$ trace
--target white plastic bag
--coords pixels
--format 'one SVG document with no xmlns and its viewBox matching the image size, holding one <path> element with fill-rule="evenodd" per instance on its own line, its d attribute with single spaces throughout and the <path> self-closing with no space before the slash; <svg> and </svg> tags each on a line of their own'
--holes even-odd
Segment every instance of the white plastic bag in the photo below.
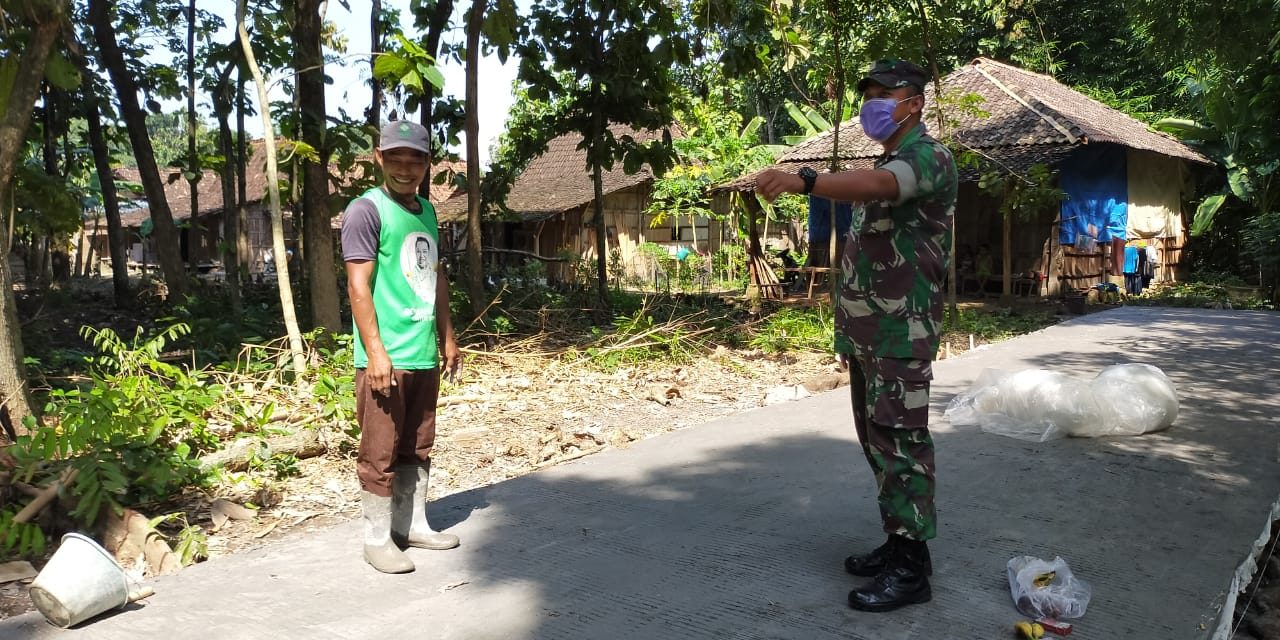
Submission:
<svg viewBox="0 0 1280 640">
<path fill-rule="evenodd" d="M 1061 557 L 1055 557 L 1051 563 L 1032 556 L 1019 556 L 1011 559 L 1007 565 L 1007 573 L 1012 597 L 1019 612 L 1032 618 L 1073 619 L 1084 615 L 1091 597 L 1091 586 L 1086 582 L 1074 576 L 1067 564 Z"/>
<path fill-rule="evenodd" d="M 1171 381 L 1156 367 L 1143 364 L 1123 364 L 1108 367 L 1090 381 L 1043 369 L 1031 369 L 1010 373 L 995 369 L 985 370 L 967 391 L 956 396 L 949 404 L 945 414 L 952 424 L 959 426 L 975 425 L 991 433 L 1040 442 L 1067 436 L 1090 437 L 1117 435 L 1136 435 L 1167 428 L 1177 416 L 1178 406 L 1176 391 Z"/>
<path fill-rule="evenodd" d="M 1099 413 L 1097 421 L 1072 434 L 1082 436 L 1137 435 L 1167 429 L 1177 417 L 1179 406 L 1175 387 L 1159 368 L 1145 364 L 1120 364 L 1105 368 L 1089 384 L 1089 393 L 1095 398 Z"/>
</svg>

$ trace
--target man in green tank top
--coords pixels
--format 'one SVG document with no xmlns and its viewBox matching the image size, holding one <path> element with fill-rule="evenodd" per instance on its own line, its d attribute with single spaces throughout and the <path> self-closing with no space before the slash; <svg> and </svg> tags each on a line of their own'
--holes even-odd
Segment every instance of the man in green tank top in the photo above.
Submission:
<svg viewBox="0 0 1280 640">
<path fill-rule="evenodd" d="M 386 573 L 405 573 L 416 568 L 401 548 L 450 549 L 460 544 L 456 535 L 432 531 L 426 520 L 426 505 L 431 453 L 435 437 L 435 415 L 441 371 L 452 378 L 462 363 L 449 312 L 449 286 L 439 264 L 439 231 L 433 206 L 416 194 L 427 173 L 429 160 L 428 131 L 416 123 L 398 120 L 385 126 L 373 158 L 386 176 L 381 186 L 371 189 L 350 204 L 343 215 L 342 246 L 354 323 L 357 415 L 361 436 L 357 461 L 364 526 L 364 558 L 373 568 Z"/>
</svg>

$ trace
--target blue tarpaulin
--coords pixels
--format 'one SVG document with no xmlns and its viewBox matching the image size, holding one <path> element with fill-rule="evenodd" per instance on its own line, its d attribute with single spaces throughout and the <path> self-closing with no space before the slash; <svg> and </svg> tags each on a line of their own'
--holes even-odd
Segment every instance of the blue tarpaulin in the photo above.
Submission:
<svg viewBox="0 0 1280 640">
<path fill-rule="evenodd" d="M 820 245 L 825 247 L 830 241 L 830 231 L 831 223 L 830 206 L 831 200 L 826 198 L 810 197 L 808 218 L 809 238 L 810 246 Z M 836 222 L 838 233 L 837 237 L 843 237 L 850 229 L 852 218 L 852 204 L 845 202 L 837 202 L 836 207 Z"/>
<path fill-rule="evenodd" d="M 1081 148 L 1060 165 L 1060 187 L 1068 195 L 1061 205 L 1060 244 L 1073 246 L 1079 239 L 1109 242 L 1113 239 L 1125 239 L 1127 222 L 1127 156 L 1124 148 L 1116 145 L 1092 145 Z"/>
</svg>

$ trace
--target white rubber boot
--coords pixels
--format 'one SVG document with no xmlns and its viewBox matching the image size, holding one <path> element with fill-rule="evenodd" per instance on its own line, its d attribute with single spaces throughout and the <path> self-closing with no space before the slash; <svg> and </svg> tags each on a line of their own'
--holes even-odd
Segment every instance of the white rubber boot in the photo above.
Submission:
<svg viewBox="0 0 1280 640">
<path fill-rule="evenodd" d="M 364 526 L 364 539 L 363 556 L 366 562 L 381 572 L 394 574 L 412 572 L 416 565 L 391 541 L 392 497 L 379 497 L 371 493 L 362 491 L 361 498 Z"/>
<path fill-rule="evenodd" d="M 430 528 L 426 515 L 430 462 L 420 465 L 400 465 L 396 467 L 393 488 L 393 504 L 392 535 L 396 543 L 403 547 L 411 547 L 436 550 L 447 550 L 459 546 L 459 538 L 453 534 L 437 532 Z"/>
</svg>

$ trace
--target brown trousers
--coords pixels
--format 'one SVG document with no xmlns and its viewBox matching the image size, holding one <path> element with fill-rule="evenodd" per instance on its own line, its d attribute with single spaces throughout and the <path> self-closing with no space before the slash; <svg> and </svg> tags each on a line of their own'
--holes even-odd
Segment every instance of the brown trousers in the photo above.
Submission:
<svg viewBox="0 0 1280 640">
<path fill-rule="evenodd" d="M 391 497 L 394 469 L 398 465 L 421 464 L 428 461 L 436 435 L 436 407 L 439 390 L 439 369 L 421 370 L 393 370 L 395 384 L 388 395 L 376 394 L 370 387 L 363 368 L 356 371 L 356 416 L 361 432 L 357 461 L 357 472 L 362 490 L 383 497 Z"/>
</svg>

